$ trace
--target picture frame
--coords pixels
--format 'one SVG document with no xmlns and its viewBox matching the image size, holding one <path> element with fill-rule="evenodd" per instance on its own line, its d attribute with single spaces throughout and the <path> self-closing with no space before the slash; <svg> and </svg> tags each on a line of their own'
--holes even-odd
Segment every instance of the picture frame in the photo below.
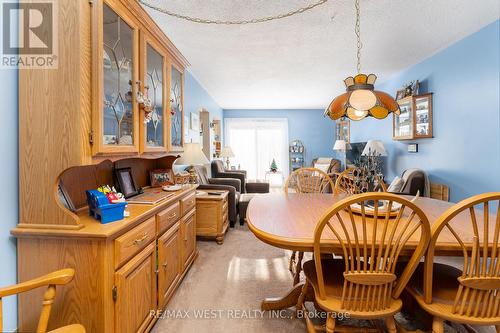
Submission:
<svg viewBox="0 0 500 333">
<path fill-rule="evenodd" d="M 159 187 L 167 185 L 171 185 L 175 184 L 175 181 L 173 173 L 171 169 L 152 169 L 154 170 L 150 170 L 150 182 L 152 187 Z"/>
<path fill-rule="evenodd" d="M 397 90 L 396 96 L 395 99 L 396 101 L 402 99 L 406 96 L 406 90 L 404 87 L 403 89 Z"/>
<path fill-rule="evenodd" d="M 58 197 L 60 202 L 64 207 L 72 212 L 76 212 L 76 208 L 73 203 L 67 191 L 62 182 L 63 181 L 59 181 L 58 188 Z"/>
<path fill-rule="evenodd" d="M 419 80 L 416 80 L 413 85 L 412 92 L 414 96 L 415 96 L 419 95 L 420 85 L 420 84 Z"/>
<path fill-rule="evenodd" d="M 139 194 L 139 189 L 137 189 L 135 182 L 133 178 L 132 171 L 130 167 L 126 168 L 121 168 L 115 169 L 115 175 L 119 188 L 121 192 L 125 198 L 129 198 Z"/>
<path fill-rule="evenodd" d="M 191 112 L 190 115 L 190 130 L 199 131 L 200 129 L 200 123 L 199 114 L 195 112 Z"/>
</svg>

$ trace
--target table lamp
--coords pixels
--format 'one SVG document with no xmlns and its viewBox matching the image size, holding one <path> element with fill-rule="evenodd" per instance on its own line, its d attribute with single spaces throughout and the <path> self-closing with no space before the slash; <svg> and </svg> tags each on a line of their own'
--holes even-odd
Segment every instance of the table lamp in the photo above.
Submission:
<svg viewBox="0 0 500 333">
<path fill-rule="evenodd" d="M 337 150 L 342 151 L 350 150 L 351 149 L 351 145 L 344 140 L 343 139 L 339 139 L 335 141 L 333 148 L 333 150 Z"/>
<path fill-rule="evenodd" d="M 387 156 L 387 153 L 383 144 L 380 140 L 369 140 L 366 145 L 361 155 L 362 156 L 366 156 L 370 157 L 376 156 L 378 157 L 383 156 Z"/>
<path fill-rule="evenodd" d="M 176 164 L 186 165 L 190 166 L 189 170 L 190 176 L 190 183 L 193 184 L 197 182 L 197 176 L 194 167 L 196 165 L 202 165 L 210 163 L 209 161 L 203 152 L 200 143 L 186 143 L 184 146 L 184 152 L 180 158 L 176 160 Z"/>
<path fill-rule="evenodd" d="M 226 158 L 226 169 L 229 170 L 230 168 L 230 162 L 229 158 L 235 157 L 235 156 L 230 146 L 224 146 L 222 150 L 221 149 L 220 157 L 225 158 Z"/>
</svg>

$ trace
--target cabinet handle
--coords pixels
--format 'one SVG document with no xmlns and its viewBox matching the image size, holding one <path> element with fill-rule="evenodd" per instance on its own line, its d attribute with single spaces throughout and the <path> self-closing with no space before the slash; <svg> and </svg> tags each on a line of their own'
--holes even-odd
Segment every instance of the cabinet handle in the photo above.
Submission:
<svg viewBox="0 0 500 333">
<path fill-rule="evenodd" d="M 170 219 L 175 218 L 177 214 L 175 212 L 170 215 L 169 216 L 168 218 Z"/>
<path fill-rule="evenodd" d="M 147 239 L 148 235 L 148 234 L 146 231 L 141 238 L 137 239 L 136 238 L 133 242 L 134 245 L 138 245 L 140 244 Z"/>
<path fill-rule="evenodd" d="M 167 267 L 167 262 L 165 261 L 162 265 L 164 269 L 165 271 Z"/>
</svg>

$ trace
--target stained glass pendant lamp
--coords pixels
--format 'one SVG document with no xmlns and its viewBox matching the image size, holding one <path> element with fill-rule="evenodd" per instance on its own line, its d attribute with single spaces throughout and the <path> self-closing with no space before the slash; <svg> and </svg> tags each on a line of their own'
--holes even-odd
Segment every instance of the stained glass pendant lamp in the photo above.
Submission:
<svg viewBox="0 0 500 333">
<path fill-rule="evenodd" d="M 388 93 L 374 90 L 374 84 L 377 78 L 375 74 L 366 75 L 361 73 L 361 53 L 360 18 L 360 9 L 359 0 L 355 0 L 356 14 L 356 22 L 355 31 L 357 38 L 357 68 L 358 74 L 353 77 L 349 77 L 344 80 L 346 87 L 346 93 L 338 96 L 334 99 L 326 109 L 324 114 L 334 120 L 347 117 L 352 120 L 361 120 L 368 116 L 383 120 L 390 113 L 400 114 L 400 109 L 398 104 Z"/>
</svg>

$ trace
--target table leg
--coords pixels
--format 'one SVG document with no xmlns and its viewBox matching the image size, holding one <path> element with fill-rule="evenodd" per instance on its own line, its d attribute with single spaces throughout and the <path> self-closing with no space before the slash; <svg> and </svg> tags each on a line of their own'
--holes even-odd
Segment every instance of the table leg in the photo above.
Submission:
<svg viewBox="0 0 500 333">
<path fill-rule="evenodd" d="M 304 283 L 299 283 L 294 286 L 285 296 L 278 298 L 267 298 L 263 300 L 261 304 L 261 308 L 263 311 L 276 310 L 281 310 L 289 308 L 297 305 Z M 313 288 L 309 288 L 307 295 L 305 297 L 305 301 L 314 301 L 314 293 Z"/>
<path fill-rule="evenodd" d="M 300 274 L 302 270 L 302 264 L 304 253 L 302 252 L 298 252 L 298 258 L 295 264 L 296 264 L 294 275 L 294 285 L 297 285 L 300 281 Z"/>
</svg>

